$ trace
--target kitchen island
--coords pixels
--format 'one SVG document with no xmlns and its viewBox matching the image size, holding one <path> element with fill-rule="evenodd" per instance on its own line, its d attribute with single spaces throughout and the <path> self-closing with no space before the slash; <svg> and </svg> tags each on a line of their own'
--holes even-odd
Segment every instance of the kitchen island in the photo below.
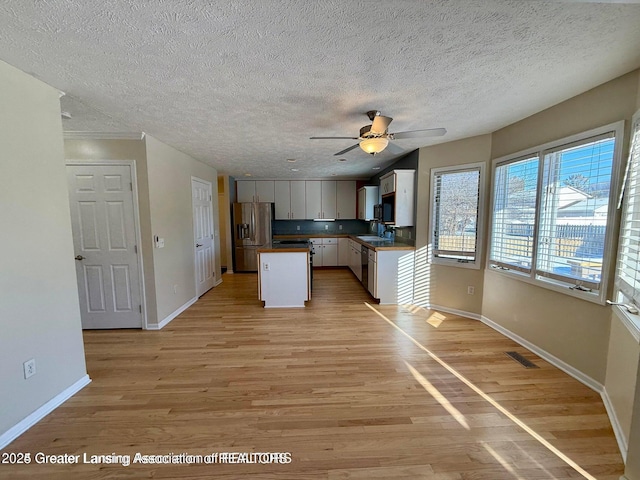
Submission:
<svg viewBox="0 0 640 480">
<path fill-rule="evenodd" d="M 311 300 L 311 279 L 310 248 L 308 240 L 281 242 L 275 241 L 258 249 L 258 291 L 259 299 L 264 301 L 264 308 L 284 308 L 305 307 L 305 301 Z"/>
</svg>

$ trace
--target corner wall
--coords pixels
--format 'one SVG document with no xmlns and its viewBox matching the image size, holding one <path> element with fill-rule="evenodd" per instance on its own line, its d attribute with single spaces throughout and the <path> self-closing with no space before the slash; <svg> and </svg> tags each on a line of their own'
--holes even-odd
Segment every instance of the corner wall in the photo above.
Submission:
<svg viewBox="0 0 640 480">
<path fill-rule="evenodd" d="M 83 380 L 87 380 L 76 280 L 70 213 L 64 157 L 59 97 L 59 91 L 0 61 L 0 176 L 2 183 L 0 190 L 0 223 L 3 227 L 0 237 L 0 290 L 2 294 L 0 305 L 0 437 L 9 436 L 10 430 L 37 410 L 44 408 L 56 397 L 67 392 Z M 36 374 L 27 380 L 23 379 L 23 362 L 32 358 L 36 360 Z"/>
</svg>

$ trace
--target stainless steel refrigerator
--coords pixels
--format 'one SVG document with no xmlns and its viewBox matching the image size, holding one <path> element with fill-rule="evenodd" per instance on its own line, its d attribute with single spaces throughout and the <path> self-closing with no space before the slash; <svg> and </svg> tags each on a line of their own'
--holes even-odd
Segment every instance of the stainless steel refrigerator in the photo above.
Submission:
<svg viewBox="0 0 640 480">
<path fill-rule="evenodd" d="M 257 248 L 263 246 L 271 241 L 272 233 L 271 226 L 273 203 L 233 203 L 234 236 L 235 258 L 235 266 L 234 270 L 239 272 L 248 271 L 258 271 L 257 254 Z"/>
</svg>

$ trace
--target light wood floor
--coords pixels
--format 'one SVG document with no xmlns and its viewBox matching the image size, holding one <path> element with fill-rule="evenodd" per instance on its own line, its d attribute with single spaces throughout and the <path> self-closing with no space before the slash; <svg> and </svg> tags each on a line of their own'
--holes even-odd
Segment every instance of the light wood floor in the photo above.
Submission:
<svg viewBox="0 0 640 480">
<path fill-rule="evenodd" d="M 206 454 L 225 452 L 290 452 L 290 464 L 104 465 L 0 465 L 0 478 L 18 479 L 244 479 L 527 479 L 618 479 L 623 472 L 622 460 L 599 395 L 478 321 L 411 308 L 367 306 L 372 300 L 347 270 L 324 270 L 315 273 L 314 298 L 305 309 L 263 309 L 256 299 L 256 275 L 224 275 L 224 281 L 161 331 L 84 331 L 88 371 L 93 382 L 6 448 L 3 452 L 43 452 L 47 454 L 127 455 Z M 541 368 L 527 370 L 503 353 L 515 349 Z"/>
</svg>

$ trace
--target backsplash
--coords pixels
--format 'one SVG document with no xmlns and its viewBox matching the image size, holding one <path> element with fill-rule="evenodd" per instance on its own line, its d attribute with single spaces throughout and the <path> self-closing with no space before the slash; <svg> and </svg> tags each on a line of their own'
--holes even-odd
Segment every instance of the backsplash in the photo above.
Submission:
<svg viewBox="0 0 640 480">
<path fill-rule="evenodd" d="M 362 235 L 371 234 L 389 237 L 406 244 L 415 245 L 415 227 L 408 227 L 388 229 L 388 233 L 385 235 L 385 226 L 376 222 L 370 222 L 359 220 L 314 221 L 308 220 L 272 220 L 272 235 L 292 235 L 299 234 L 303 235 L 322 234 L 339 234 Z"/>
<path fill-rule="evenodd" d="M 272 220 L 272 235 L 319 234 L 349 234 L 356 235 L 367 234 L 370 232 L 369 227 L 369 222 L 358 220 L 315 221 L 307 220 Z"/>
</svg>

